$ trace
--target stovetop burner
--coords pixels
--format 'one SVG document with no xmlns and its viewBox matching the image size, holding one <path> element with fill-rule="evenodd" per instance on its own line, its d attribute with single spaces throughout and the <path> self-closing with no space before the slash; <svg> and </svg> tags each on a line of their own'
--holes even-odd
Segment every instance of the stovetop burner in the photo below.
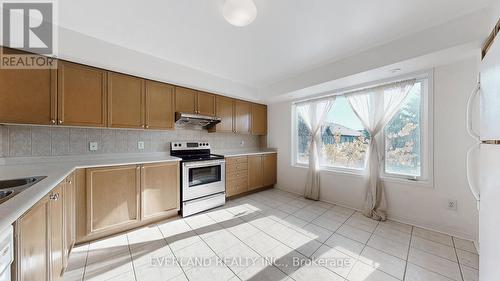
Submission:
<svg viewBox="0 0 500 281">
<path fill-rule="evenodd" d="M 171 155 L 182 159 L 182 162 L 203 161 L 224 159 L 224 156 L 221 155 L 211 154 L 210 148 L 210 144 L 204 141 L 202 142 L 193 142 L 179 141 L 177 142 L 172 142 L 170 150 L 171 150 Z"/>
</svg>

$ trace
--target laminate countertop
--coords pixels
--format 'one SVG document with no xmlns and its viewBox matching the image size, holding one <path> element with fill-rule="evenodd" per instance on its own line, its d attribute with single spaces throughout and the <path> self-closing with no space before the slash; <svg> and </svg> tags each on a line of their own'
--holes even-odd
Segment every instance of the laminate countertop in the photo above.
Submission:
<svg viewBox="0 0 500 281">
<path fill-rule="evenodd" d="M 23 191 L 0 205 L 0 231 L 6 228 L 13 223 L 23 214 L 33 206 L 76 169 L 85 168 L 139 164 L 178 161 L 182 160 L 167 153 L 153 153 L 149 154 L 143 153 L 141 154 L 99 155 L 48 157 L 5 158 L 0 158 L 0 180 L 16 179 L 37 176 L 46 176 L 46 178 Z"/>
<path fill-rule="evenodd" d="M 276 153 L 278 152 L 274 149 L 238 149 L 234 150 L 214 150 L 212 153 L 225 156 L 226 157 L 232 157 L 243 156 L 254 155 L 271 154 Z"/>
</svg>

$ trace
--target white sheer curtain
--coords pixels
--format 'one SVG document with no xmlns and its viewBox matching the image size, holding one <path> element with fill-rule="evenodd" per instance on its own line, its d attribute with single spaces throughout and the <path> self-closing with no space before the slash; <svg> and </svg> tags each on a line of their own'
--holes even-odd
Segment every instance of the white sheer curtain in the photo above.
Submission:
<svg viewBox="0 0 500 281">
<path fill-rule="evenodd" d="M 335 100 L 335 97 L 330 97 L 328 98 L 304 103 L 297 105 L 297 110 L 311 133 L 309 152 L 309 167 L 305 189 L 305 193 L 304 196 L 309 199 L 315 200 L 319 200 L 320 182 L 320 156 L 321 126 L 332 106 Z"/>
<path fill-rule="evenodd" d="M 380 178 L 380 166 L 382 158 L 378 150 L 377 138 L 385 126 L 393 117 L 415 83 L 415 80 L 409 80 L 364 90 L 348 94 L 347 97 L 353 110 L 360 119 L 363 125 L 371 137 L 368 157 L 367 177 L 368 175 L 364 214 L 376 220 L 386 220 L 386 211 L 387 205 L 384 188 Z"/>
</svg>

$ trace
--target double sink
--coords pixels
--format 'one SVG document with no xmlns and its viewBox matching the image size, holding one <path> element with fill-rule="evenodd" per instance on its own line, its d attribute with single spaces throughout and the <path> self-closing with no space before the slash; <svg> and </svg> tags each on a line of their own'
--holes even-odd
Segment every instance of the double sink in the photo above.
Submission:
<svg viewBox="0 0 500 281">
<path fill-rule="evenodd" d="M 6 180 L 0 181 L 0 204 L 8 200 L 35 184 L 47 177 L 45 176 L 36 176 L 32 177 L 24 178 L 20 179 Z"/>
</svg>

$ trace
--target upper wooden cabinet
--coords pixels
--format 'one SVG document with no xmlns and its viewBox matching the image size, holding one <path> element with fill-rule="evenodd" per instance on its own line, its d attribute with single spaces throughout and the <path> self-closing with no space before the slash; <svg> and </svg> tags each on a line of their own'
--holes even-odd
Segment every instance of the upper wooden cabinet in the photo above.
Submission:
<svg viewBox="0 0 500 281">
<path fill-rule="evenodd" d="M 124 166 L 96 168 L 86 170 L 86 194 L 87 202 L 86 206 L 87 214 L 87 230 L 89 235 L 101 232 L 121 230 L 122 228 L 140 221 L 139 213 L 140 179 L 140 167 L 135 165 Z"/>
<path fill-rule="evenodd" d="M 249 134 L 251 130 L 251 103 L 243 101 L 237 100 L 235 100 L 234 105 L 234 132 L 236 133 Z"/>
<path fill-rule="evenodd" d="M 203 92 L 181 87 L 175 87 L 175 111 L 178 112 L 197 114 L 213 116 L 215 115 L 216 107 L 216 95 L 204 92 Z"/>
<path fill-rule="evenodd" d="M 106 76 L 107 72 L 103 70 L 62 61 L 59 61 L 58 66 L 58 119 L 58 124 L 67 125 L 84 126 L 103 127 L 107 126 L 107 118 L 106 95 L 107 91 L 106 84 Z"/>
<path fill-rule="evenodd" d="M 216 96 L 216 116 L 221 117 L 221 122 L 215 126 L 209 129 L 210 132 L 234 132 L 234 99 L 221 96 Z"/>
<path fill-rule="evenodd" d="M 174 93 L 175 87 L 167 84 L 151 81 L 146 81 L 146 105 L 145 112 L 146 128 L 151 129 L 174 129 Z"/>
<path fill-rule="evenodd" d="M 177 162 L 166 162 L 168 163 L 148 164 L 144 164 L 141 168 L 141 197 L 142 219 L 156 218 L 164 215 L 169 211 L 174 210 L 178 210 L 180 206 L 179 174 L 180 170 Z"/>
<path fill-rule="evenodd" d="M 265 105 L 256 104 L 252 104 L 252 114 L 251 131 L 253 135 L 267 135 L 267 106 Z"/>
<path fill-rule="evenodd" d="M 216 96 L 213 94 L 198 91 L 197 96 L 197 113 L 202 115 L 215 116 L 216 110 Z"/>
<path fill-rule="evenodd" d="M 197 114 L 197 91 L 191 89 L 180 87 L 175 87 L 175 111 L 178 112 Z"/>
<path fill-rule="evenodd" d="M 110 127 L 125 128 L 145 128 L 144 115 L 145 80 L 131 76 L 110 72 L 108 72 L 108 119 Z"/>
<path fill-rule="evenodd" d="M 0 123 L 34 124 L 47 125 L 56 123 L 57 105 L 56 101 L 57 77 L 57 71 L 48 69 L 35 70 L 23 69 L 0 69 Z"/>
</svg>

